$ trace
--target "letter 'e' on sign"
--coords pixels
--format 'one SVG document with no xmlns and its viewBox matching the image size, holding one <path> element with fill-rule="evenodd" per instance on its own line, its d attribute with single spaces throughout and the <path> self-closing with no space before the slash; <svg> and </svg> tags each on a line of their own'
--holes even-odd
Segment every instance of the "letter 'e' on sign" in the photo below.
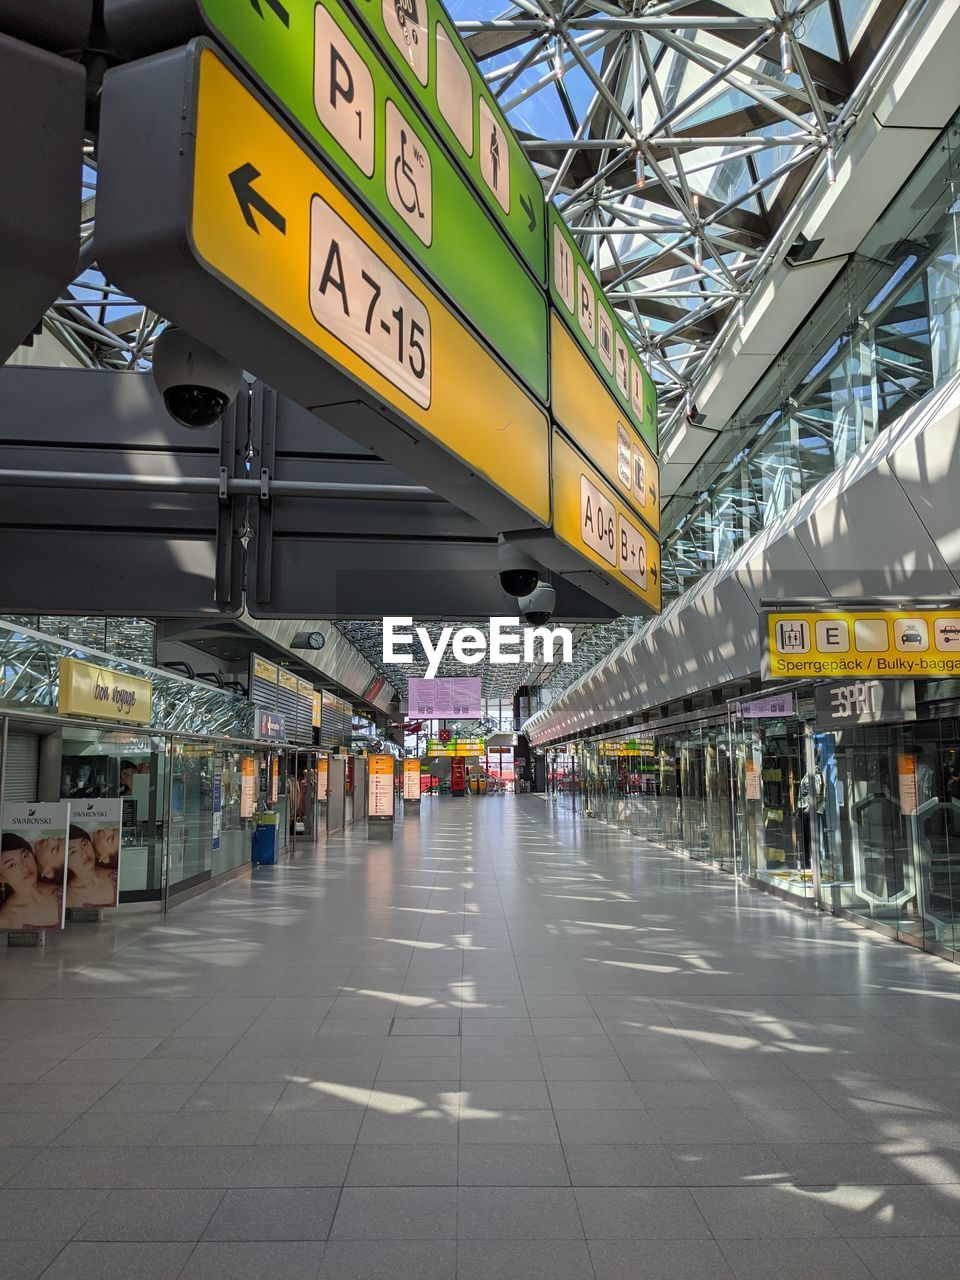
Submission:
<svg viewBox="0 0 960 1280">
<path fill-rule="evenodd" d="M 375 93 L 371 73 L 360 56 L 326 9 L 318 3 L 315 13 L 314 103 L 319 119 L 367 177 L 372 177 L 375 168 L 374 149 L 374 121 Z"/>
</svg>

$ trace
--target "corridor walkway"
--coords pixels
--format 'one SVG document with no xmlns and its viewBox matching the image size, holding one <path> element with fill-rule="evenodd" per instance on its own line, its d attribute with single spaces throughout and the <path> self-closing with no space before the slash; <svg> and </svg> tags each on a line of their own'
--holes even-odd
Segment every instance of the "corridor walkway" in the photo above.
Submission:
<svg viewBox="0 0 960 1280">
<path fill-rule="evenodd" d="M 574 819 L 535 796 L 424 801 L 422 817 L 400 824 L 391 840 L 350 831 L 291 864 L 261 869 L 170 914 L 71 930 L 42 952 L 0 954 L 0 1274 L 8 1280 L 497 1280 L 946 1280 L 960 1273 L 960 970 L 831 918 L 815 918 L 590 820 Z"/>
</svg>

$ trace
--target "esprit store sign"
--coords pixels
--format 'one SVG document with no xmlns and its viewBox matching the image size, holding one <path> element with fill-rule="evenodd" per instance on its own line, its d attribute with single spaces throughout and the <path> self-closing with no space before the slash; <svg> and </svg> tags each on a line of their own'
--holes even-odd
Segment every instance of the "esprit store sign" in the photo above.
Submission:
<svg viewBox="0 0 960 1280">
<path fill-rule="evenodd" d="M 408 665 L 415 663 L 413 648 L 417 642 L 427 659 L 426 678 L 435 678 L 448 647 L 455 661 L 467 666 L 477 665 L 485 660 L 493 665 L 514 665 L 536 663 L 573 662 L 573 634 L 567 627 L 522 627 L 519 617 L 491 617 L 489 621 L 489 637 L 481 628 L 470 626 L 459 627 L 443 626 L 435 642 L 426 627 L 414 626 L 412 617 L 390 616 L 383 618 L 382 656 L 385 663 Z M 555 656 L 559 645 L 560 657 Z"/>
<path fill-rule="evenodd" d="M 152 681 L 70 658 L 62 658 L 59 665 L 58 712 L 62 714 L 87 716 L 95 718 L 145 724 L 150 721 L 152 712 Z"/>
</svg>

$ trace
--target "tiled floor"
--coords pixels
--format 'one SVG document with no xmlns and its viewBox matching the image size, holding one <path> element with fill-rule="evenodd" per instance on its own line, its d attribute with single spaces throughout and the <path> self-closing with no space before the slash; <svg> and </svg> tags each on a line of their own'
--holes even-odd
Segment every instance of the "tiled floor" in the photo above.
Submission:
<svg viewBox="0 0 960 1280">
<path fill-rule="evenodd" d="M 960 1273 L 960 969 L 838 921 L 805 914 L 592 821 L 572 819 L 538 797 L 429 801 L 390 838 L 351 831 L 289 865 L 261 869 L 172 913 L 71 929 L 41 952 L 2 950 L 0 971 L 0 1277 L 16 1280 L 536 1280 L 946 1280 Z"/>
</svg>

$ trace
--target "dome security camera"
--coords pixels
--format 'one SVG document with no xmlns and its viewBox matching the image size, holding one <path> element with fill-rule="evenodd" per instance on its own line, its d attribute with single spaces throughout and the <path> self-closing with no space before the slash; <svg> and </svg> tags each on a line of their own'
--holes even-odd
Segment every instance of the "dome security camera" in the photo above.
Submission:
<svg viewBox="0 0 960 1280">
<path fill-rule="evenodd" d="M 239 392 L 243 381 L 242 371 L 229 361 L 176 327 L 168 326 L 156 339 L 153 350 L 153 377 L 170 416 L 184 427 L 195 429 L 210 428 L 218 423 Z"/>
<path fill-rule="evenodd" d="M 556 594 L 554 588 L 545 582 L 539 582 L 533 592 L 519 600 L 519 609 L 525 621 L 532 626 L 540 626 L 546 624 L 553 615 L 556 605 Z"/>
<path fill-rule="evenodd" d="M 501 587 L 508 594 L 519 598 L 528 596 L 535 591 L 540 577 L 540 567 L 531 558 L 500 535 L 498 539 L 497 556 L 498 570 Z"/>
</svg>

